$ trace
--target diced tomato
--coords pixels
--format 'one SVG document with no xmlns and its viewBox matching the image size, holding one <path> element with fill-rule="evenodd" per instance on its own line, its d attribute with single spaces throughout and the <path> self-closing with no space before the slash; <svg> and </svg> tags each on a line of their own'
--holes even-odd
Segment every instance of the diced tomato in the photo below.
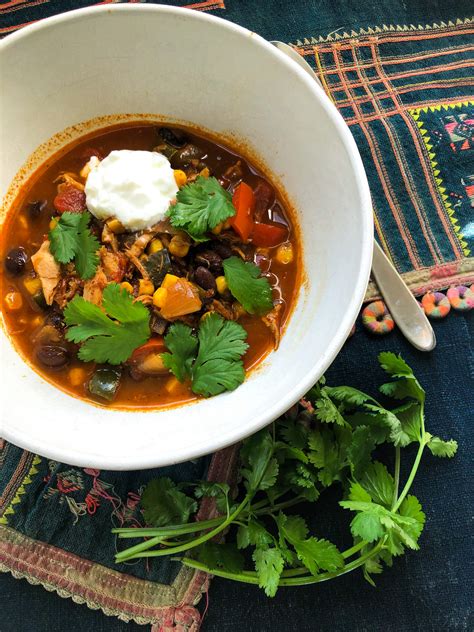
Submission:
<svg viewBox="0 0 474 632">
<path fill-rule="evenodd" d="M 243 182 L 241 182 L 236 189 L 233 195 L 232 201 L 237 213 L 230 220 L 230 224 L 245 243 L 248 240 L 252 231 L 254 223 L 254 212 L 255 200 L 253 192 L 250 186 Z"/>
<path fill-rule="evenodd" d="M 255 223 L 251 239 L 253 244 L 258 247 L 271 247 L 276 246 L 286 241 L 288 236 L 288 231 L 287 227 L 281 224 L 273 224 Z"/>
<path fill-rule="evenodd" d="M 136 362 L 145 356 L 152 353 L 162 353 L 166 351 L 164 339 L 160 336 L 150 338 L 146 343 L 135 349 L 130 358 L 130 362 Z"/>
<path fill-rule="evenodd" d="M 86 206 L 86 197 L 84 192 L 70 184 L 63 184 L 58 187 L 58 193 L 54 199 L 53 203 L 54 207 L 59 213 L 67 212 L 81 212 L 85 210 Z"/>
</svg>

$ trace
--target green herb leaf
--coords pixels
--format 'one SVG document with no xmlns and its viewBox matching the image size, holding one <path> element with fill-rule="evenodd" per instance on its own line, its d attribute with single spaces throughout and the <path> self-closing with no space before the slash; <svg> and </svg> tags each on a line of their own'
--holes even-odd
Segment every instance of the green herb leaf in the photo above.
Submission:
<svg viewBox="0 0 474 632">
<path fill-rule="evenodd" d="M 244 549 L 251 545 L 259 548 L 263 548 L 276 540 L 268 531 L 261 522 L 254 518 L 249 520 L 248 524 L 239 526 L 237 534 L 237 545 L 239 549 Z"/>
<path fill-rule="evenodd" d="M 257 573 L 259 582 L 259 587 L 264 589 L 266 595 L 272 598 L 276 594 L 280 577 L 284 567 L 284 558 L 278 548 L 269 548 L 265 549 L 257 548 L 252 555 Z"/>
<path fill-rule="evenodd" d="M 315 401 L 315 414 L 318 419 L 324 423 L 334 423 L 341 426 L 346 425 L 346 422 L 339 409 L 330 398 L 328 394 L 327 387 L 322 387 L 320 394 L 320 398 Z"/>
<path fill-rule="evenodd" d="M 190 327 L 181 323 L 174 323 L 169 327 L 168 332 L 164 338 L 166 348 L 171 352 L 161 354 L 164 366 L 170 370 L 180 382 L 186 381 L 184 380 L 191 376 L 192 364 L 196 356 L 198 345 L 198 339 L 194 336 Z"/>
<path fill-rule="evenodd" d="M 445 441 L 437 437 L 431 437 L 427 445 L 429 449 L 434 456 L 451 458 L 455 455 L 457 451 L 458 445 L 457 441 L 453 440 Z"/>
<path fill-rule="evenodd" d="M 156 527 L 160 527 L 175 524 L 182 524 L 187 522 L 192 514 L 197 511 L 197 502 L 179 490 L 176 484 L 170 479 L 166 477 L 151 480 L 147 485 L 144 490 L 141 497 L 141 505 L 146 522 L 150 525 Z"/>
<path fill-rule="evenodd" d="M 170 206 L 167 213 L 173 227 L 184 229 L 196 242 L 208 240 L 206 234 L 222 222 L 235 215 L 235 209 L 232 203 L 231 195 L 221 186 L 215 177 L 205 178 L 199 175 L 194 182 L 186 185 L 179 190 L 176 196 L 177 204 Z"/>
<path fill-rule="evenodd" d="M 278 470 L 278 465 L 273 455 L 274 446 L 272 438 L 267 429 L 263 429 L 245 441 L 241 450 L 241 457 L 243 466 L 241 472 L 246 482 L 247 489 L 254 492 L 258 490 L 267 489 L 275 483 Z"/>
<path fill-rule="evenodd" d="M 171 353 L 165 353 L 161 356 L 166 367 L 171 370 L 179 381 L 191 378 L 191 387 L 194 393 L 202 395 L 206 397 L 218 394 L 228 390 L 233 390 L 245 380 L 245 372 L 241 358 L 249 346 L 245 342 L 247 334 L 244 328 L 236 322 L 224 320 L 221 316 L 213 313 L 204 320 L 200 326 L 197 338 L 193 335 L 191 327 L 180 323 L 172 324 L 165 338 L 165 344 Z"/>
<path fill-rule="evenodd" d="M 240 573 L 244 567 L 244 558 L 237 549 L 236 546 L 230 543 L 222 544 L 211 542 L 206 542 L 197 548 L 197 556 L 199 560 L 207 565 L 211 569 L 217 569 L 221 568 L 231 573 Z"/>
<path fill-rule="evenodd" d="M 394 486 L 394 482 L 393 478 L 387 469 L 385 465 L 379 462 L 374 462 L 369 464 L 360 480 L 361 485 L 368 493 L 371 497 L 373 501 L 388 508 L 391 504 L 393 499 Z"/>
<path fill-rule="evenodd" d="M 111 283 L 103 291 L 103 307 L 108 315 L 103 312 L 99 307 L 78 296 L 68 303 L 64 311 L 65 322 L 69 328 L 66 333 L 66 339 L 76 343 L 82 343 L 77 356 L 85 362 L 92 361 L 116 365 L 126 361 L 130 357 L 134 350 L 146 342 L 150 336 L 149 313 L 145 306 L 139 302 L 133 303 L 133 297 L 116 283 Z"/>
<path fill-rule="evenodd" d="M 262 315 L 268 312 L 273 308 L 272 289 L 267 278 L 261 276 L 261 271 L 259 267 L 253 263 L 249 262 L 245 262 L 239 257 L 234 256 L 224 260 L 223 264 L 225 276 L 231 293 L 242 305 L 248 313 Z"/>
<path fill-rule="evenodd" d="M 91 217 L 90 213 L 86 212 L 81 213 L 65 212 L 61 216 L 55 227 L 49 232 L 50 248 L 51 252 L 56 260 L 60 263 L 66 264 L 74 260 L 75 267 L 79 275 L 82 279 L 88 279 L 94 276 L 99 260 L 97 253 L 99 249 L 100 245 L 97 239 L 90 231 L 88 227 Z"/>
</svg>

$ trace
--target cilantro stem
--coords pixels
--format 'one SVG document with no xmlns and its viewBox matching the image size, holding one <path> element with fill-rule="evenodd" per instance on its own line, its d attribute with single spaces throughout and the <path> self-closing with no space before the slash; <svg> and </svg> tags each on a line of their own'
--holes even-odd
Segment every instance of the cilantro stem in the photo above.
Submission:
<svg viewBox="0 0 474 632">
<path fill-rule="evenodd" d="M 395 464 L 394 483 L 394 487 L 392 503 L 392 510 L 395 505 L 397 501 L 399 489 L 400 476 L 400 472 L 401 456 L 400 446 L 396 446 L 395 451 Z"/>
<path fill-rule="evenodd" d="M 279 586 L 297 586 L 323 582 L 345 574 L 352 571 L 361 566 L 378 552 L 382 546 L 382 542 L 379 542 L 375 547 L 362 556 L 347 564 L 339 571 L 323 573 L 317 576 L 309 575 L 297 577 L 282 576 L 279 582 Z M 232 580 L 257 585 L 259 584 L 259 579 L 255 571 L 243 571 L 239 573 L 233 573 L 219 569 L 212 569 L 199 561 L 189 558 L 185 558 L 180 561 L 186 566 L 200 570 L 213 575 Z M 289 569 L 294 571 L 298 571 L 301 569 Z M 283 571 L 287 574 L 290 571 Z"/>
<path fill-rule="evenodd" d="M 163 527 L 137 528 L 116 528 L 112 530 L 112 533 L 118 534 L 119 538 L 126 538 L 147 537 L 161 535 L 179 535 L 207 529 L 220 524 L 225 517 L 221 516 L 213 519 L 184 524 L 174 525 Z"/>
<path fill-rule="evenodd" d="M 422 456 L 425 446 L 424 437 L 420 443 L 418 451 L 413 465 L 410 474 L 404 487 L 397 501 L 392 508 L 392 512 L 396 512 L 399 508 L 409 491 L 416 475 Z"/>
<path fill-rule="evenodd" d="M 213 530 L 187 543 L 175 547 L 155 550 L 140 549 L 138 553 L 132 552 L 133 547 L 124 552 L 127 560 L 142 557 L 159 557 L 173 554 L 185 551 L 196 547 L 213 538 L 229 526 L 248 504 L 255 493 L 251 490 L 232 514 L 223 521 Z M 116 556 L 117 561 L 124 561 L 124 557 Z"/>
</svg>

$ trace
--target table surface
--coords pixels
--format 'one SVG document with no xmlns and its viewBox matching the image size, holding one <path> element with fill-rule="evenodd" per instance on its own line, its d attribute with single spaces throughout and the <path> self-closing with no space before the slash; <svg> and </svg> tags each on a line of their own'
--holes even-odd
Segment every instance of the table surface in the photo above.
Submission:
<svg viewBox="0 0 474 632">
<path fill-rule="evenodd" d="M 383 377 L 377 366 L 376 355 L 383 350 L 399 351 L 412 367 L 427 391 L 427 427 L 432 433 L 454 438 L 459 442 L 458 455 L 452 460 L 440 460 L 428 455 L 424 458 L 413 491 L 419 498 L 427 515 L 427 523 L 420 542 L 421 551 L 407 553 L 376 579 L 377 587 L 372 589 L 358 571 L 337 580 L 315 586 L 281 589 L 274 599 L 268 599 L 255 587 L 214 578 L 209 593 L 209 606 L 201 632 L 315 632 L 359 632 L 421 630 L 428 632 L 467 630 L 474 629 L 474 618 L 468 596 L 473 593 L 472 532 L 472 461 L 469 450 L 474 440 L 474 411 L 473 400 L 474 356 L 472 343 L 474 336 L 474 312 L 464 316 L 455 312 L 434 326 L 439 344 L 433 352 L 425 355 L 411 348 L 397 331 L 383 338 L 370 337 L 360 330 L 347 343 L 327 374 L 329 384 L 350 384 L 374 394 Z M 146 629 L 135 624 L 127 624 L 47 592 L 43 588 L 13 579 L 10 575 L 0 573 L 1 632 L 138 632 Z M 202 611 L 206 603 L 205 597 L 199 605 Z"/>
</svg>

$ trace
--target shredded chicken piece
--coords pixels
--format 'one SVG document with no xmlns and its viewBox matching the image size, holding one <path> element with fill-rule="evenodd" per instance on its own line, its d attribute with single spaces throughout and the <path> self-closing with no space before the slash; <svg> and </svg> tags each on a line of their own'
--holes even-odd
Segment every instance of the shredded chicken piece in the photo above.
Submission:
<svg viewBox="0 0 474 632">
<path fill-rule="evenodd" d="M 153 304 L 153 297 L 149 295 L 143 294 L 144 295 L 140 295 L 134 299 L 134 303 L 138 301 L 141 302 L 146 305 L 150 305 Z"/>
<path fill-rule="evenodd" d="M 235 314 L 231 306 L 230 308 L 220 301 L 214 298 L 210 306 L 210 310 L 215 312 L 219 314 L 228 320 L 235 320 Z"/>
<path fill-rule="evenodd" d="M 31 257 L 32 264 L 34 269 L 41 281 L 44 296 L 47 304 L 50 305 L 53 303 L 55 290 L 60 280 L 60 267 L 51 253 L 49 248 L 50 244 L 49 240 L 45 240 L 38 251 Z"/>
<path fill-rule="evenodd" d="M 130 250 L 126 250 L 125 253 L 131 262 L 137 269 L 140 273 L 144 279 L 149 280 L 149 275 L 147 271 L 137 256 L 133 255 Z"/>
<path fill-rule="evenodd" d="M 114 252 L 117 253 L 119 250 L 118 240 L 116 234 L 112 232 L 106 223 L 105 223 L 102 231 L 101 240 L 104 244 L 109 244 Z"/>
<path fill-rule="evenodd" d="M 134 242 L 127 251 L 127 254 L 131 255 L 135 257 L 139 257 L 143 253 L 145 249 L 156 233 L 151 229 L 142 233 Z"/>
<path fill-rule="evenodd" d="M 118 283 L 122 281 L 126 271 L 128 263 L 126 256 L 122 253 L 112 252 L 103 247 L 100 250 L 100 258 L 103 269 L 108 281 Z"/>
<path fill-rule="evenodd" d="M 280 331 L 280 320 L 281 316 L 280 313 L 284 304 L 279 303 L 267 314 L 261 318 L 263 323 L 270 329 L 274 337 L 274 346 L 275 350 L 278 348 L 281 336 Z"/>
<path fill-rule="evenodd" d="M 84 191 L 85 185 L 78 181 L 79 176 L 72 172 L 63 172 L 54 180 L 55 184 L 57 182 L 62 183 L 66 183 L 71 185 L 79 190 Z"/>
<path fill-rule="evenodd" d="M 95 276 L 91 279 L 85 282 L 84 287 L 83 298 L 88 301 L 100 306 L 102 302 L 103 289 L 107 286 L 108 282 L 107 278 L 101 265 L 96 270 Z"/>
<path fill-rule="evenodd" d="M 78 292 L 83 287 L 83 282 L 79 278 L 74 275 L 62 277 L 59 283 L 54 294 L 54 301 L 58 304 L 61 309 L 64 309 L 67 304 Z"/>
</svg>

